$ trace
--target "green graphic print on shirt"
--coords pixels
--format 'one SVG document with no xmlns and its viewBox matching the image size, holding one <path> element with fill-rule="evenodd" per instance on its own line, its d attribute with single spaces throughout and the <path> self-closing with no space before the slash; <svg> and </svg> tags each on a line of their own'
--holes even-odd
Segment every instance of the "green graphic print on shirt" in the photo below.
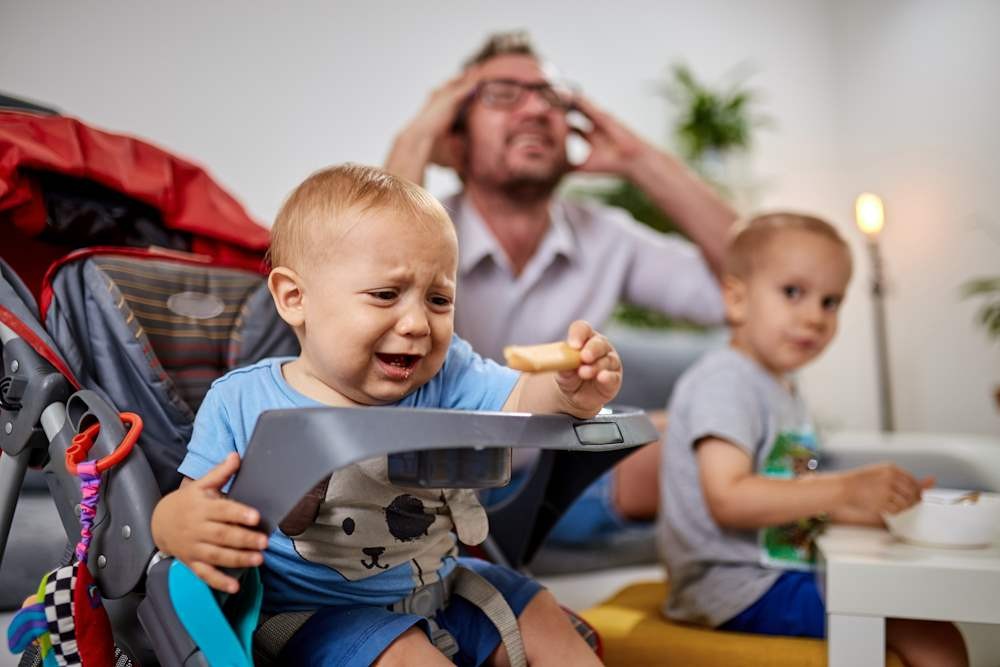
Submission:
<svg viewBox="0 0 1000 667">
<path fill-rule="evenodd" d="M 763 528 L 759 532 L 762 565 L 787 569 L 809 570 L 813 568 L 815 560 L 814 540 L 826 523 L 825 517 L 811 517 L 780 526 Z M 779 433 L 773 446 L 762 466 L 760 474 L 766 477 L 781 479 L 790 479 L 815 471 L 818 463 L 818 442 L 812 430 L 807 427 L 800 431 L 783 431 Z"/>
</svg>

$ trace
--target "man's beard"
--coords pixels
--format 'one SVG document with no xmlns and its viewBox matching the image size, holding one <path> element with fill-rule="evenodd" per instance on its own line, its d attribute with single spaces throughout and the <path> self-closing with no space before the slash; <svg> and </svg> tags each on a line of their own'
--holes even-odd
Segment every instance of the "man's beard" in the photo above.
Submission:
<svg viewBox="0 0 1000 667">
<path fill-rule="evenodd" d="M 571 169 L 567 160 L 563 159 L 555 162 L 546 168 L 524 169 L 513 171 L 508 170 L 508 177 L 498 184 L 498 189 L 505 193 L 510 198 L 517 201 L 536 201 L 550 197 L 558 186 L 562 179 Z"/>
</svg>

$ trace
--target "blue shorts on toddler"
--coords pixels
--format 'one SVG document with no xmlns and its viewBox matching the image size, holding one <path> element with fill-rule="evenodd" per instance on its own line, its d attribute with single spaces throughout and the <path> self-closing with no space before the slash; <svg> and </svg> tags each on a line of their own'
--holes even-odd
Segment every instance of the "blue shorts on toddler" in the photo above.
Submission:
<svg viewBox="0 0 1000 667">
<path fill-rule="evenodd" d="M 826 634 L 825 621 L 825 606 L 819 592 L 814 572 L 785 571 L 767 592 L 752 605 L 719 627 L 725 630 L 761 634 L 824 638 Z"/>
<path fill-rule="evenodd" d="M 301 665 L 305 667 L 336 665 L 350 666 L 369 666 L 400 636 L 415 625 L 430 633 L 426 618 L 418 615 L 393 612 L 387 608 L 367 605 L 346 605 L 320 609 L 305 623 L 281 652 L 278 664 Z M 480 609 L 463 598 L 453 594 L 447 607 L 436 614 L 437 624 L 452 634 L 459 645 L 459 653 L 453 657 L 454 663 L 464 667 L 479 667 L 501 643 L 500 635 L 490 620 Z M 542 588 L 537 582 L 510 569 L 473 558 L 459 558 L 459 564 L 473 570 L 487 580 L 502 594 L 516 616 L 520 616 L 526 606 Z"/>
</svg>

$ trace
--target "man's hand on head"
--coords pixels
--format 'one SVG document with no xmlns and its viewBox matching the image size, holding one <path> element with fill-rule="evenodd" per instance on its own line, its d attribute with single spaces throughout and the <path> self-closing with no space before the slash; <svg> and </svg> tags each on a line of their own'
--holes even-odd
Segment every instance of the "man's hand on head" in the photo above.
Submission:
<svg viewBox="0 0 1000 667">
<path fill-rule="evenodd" d="M 470 67 L 432 91 L 418 113 L 398 135 L 385 165 L 387 171 L 418 183 L 422 182 L 424 169 L 431 163 L 459 170 L 462 157 L 456 149 L 457 143 L 451 131 L 479 82 L 478 67 Z"/>
<path fill-rule="evenodd" d="M 470 68 L 433 91 L 418 116 L 417 121 L 425 123 L 427 130 L 434 139 L 434 146 L 431 156 L 431 162 L 445 167 L 458 168 L 458 157 L 445 140 L 451 132 L 474 92 L 479 82 L 476 68 Z"/>
<path fill-rule="evenodd" d="M 581 137 L 592 147 L 588 158 L 575 169 L 581 172 L 617 175 L 631 180 L 635 169 L 645 155 L 656 149 L 612 116 L 598 107 L 581 95 L 576 98 L 574 105 L 576 110 L 583 114 L 589 121 L 592 126 L 588 129 L 575 127 L 571 130 Z"/>
<path fill-rule="evenodd" d="M 573 130 L 591 145 L 591 152 L 587 159 L 575 169 L 579 172 L 610 174 L 624 178 L 643 191 L 653 205 L 674 221 L 681 230 L 699 247 L 713 272 L 720 276 L 728 231 L 737 217 L 737 213 L 720 197 L 718 193 L 673 155 L 650 144 L 581 95 L 576 101 L 576 109 L 587 117 L 592 125 L 591 129 Z"/>
</svg>

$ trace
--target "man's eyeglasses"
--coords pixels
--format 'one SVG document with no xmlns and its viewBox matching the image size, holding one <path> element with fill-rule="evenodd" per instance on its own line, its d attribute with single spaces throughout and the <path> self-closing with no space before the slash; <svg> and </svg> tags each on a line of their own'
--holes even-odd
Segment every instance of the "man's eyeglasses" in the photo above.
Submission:
<svg viewBox="0 0 1000 667">
<path fill-rule="evenodd" d="M 511 79 L 491 79 L 480 82 L 476 89 L 476 96 L 488 107 L 496 109 L 513 109 L 521 105 L 526 100 L 528 92 L 533 92 L 551 108 L 563 111 L 568 111 L 573 107 L 574 90 L 568 85 L 545 82 L 527 83 Z"/>
</svg>

